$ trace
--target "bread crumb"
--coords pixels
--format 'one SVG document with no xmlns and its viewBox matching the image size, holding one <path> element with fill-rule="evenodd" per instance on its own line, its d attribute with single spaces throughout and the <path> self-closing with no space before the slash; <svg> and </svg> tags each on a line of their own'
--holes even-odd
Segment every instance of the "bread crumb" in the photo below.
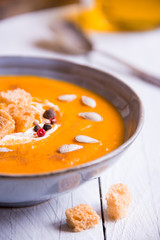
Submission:
<svg viewBox="0 0 160 240">
<path fill-rule="evenodd" d="M 119 183 L 121 184 L 116 184 L 111 186 L 106 196 L 107 205 L 108 205 L 107 211 L 109 216 L 110 217 L 116 220 L 125 217 L 127 214 L 128 208 L 131 202 L 131 195 L 128 186 L 125 184 Z"/>
<path fill-rule="evenodd" d="M 42 123 L 46 123 L 46 119 L 44 122 L 43 115 L 46 107 L 50 105 L 55 108 L 60 109 L 55 105 L 51 103 L 47 100 L 43 101 L 37 99 L 38 102 L 34 102 L 32 101 L 36 98 L 33 98 L 30 93 L 27 92 L 23 89 L 17 88 L 13 90 L 3 91 L 0 92 L 0 110 L 2 110 L 9 114 L 11 118 L 14 122 L 14 132 L 24 132 L 35 125 L 35 124 Z M 4 125 L 2 131 L 2 126 L 1 129 L 1 134 L 0 138 L 3 138 L 4 134 L 3 129 L 4 131 Z M 6 134 L 9 134 L 6 130 Z M 48 122 L 50 123 L 49 119 Z"/>
<path fill-rule="evenodd" d="M 5 110 L 5 108 L 8 106 L 4 103 L 0 103 L 0 109 Z"/>
<path fill-rule="evenodd" d="M 0 112 L 0 139 L 2 139 L 5 135 L 10 134 L 13 132 L 14 132 L 15 128 L 15 122 L 9 114 L 5 111 L 1 109 Z"/>
<path fill-rule="evenodd" d="M 33 123 L 35 119 L 36 110 L 30 106 L 20 105 L 22 104 L 17 105 L 13 104 L 9 104 L 7 108 L 7 111 L 12 117 L 15 121 L 15 132 L 24 132 L 29 128 L 33 126 Z"/>
<path fill-rule="evenodd" d="M 2 103 L 6 103 L 7 105 L 10 104 L 20 104 L 18 103 L 26 105 L 31 104 L 32 100 L 32 98 L 31 94 L 22 89 L 18 88 L 14 90 L 9 90 L 5 92 L 3 91 L 0 92 L 0 102 Z"/>
<path fill-rule="evenodd" d="M 99 220 L 99 217 L 95 211 L 91 207 L 86 204 L 81 204 L 79 205 L 74 207 L 66 210 L 65 215 L 66 213 L 67 222 L 68 226 L 72 228 L 74 230 L 72 231 L 78 232 L 91 228 L 97 224 L 98 224 Z"/>
</svg>

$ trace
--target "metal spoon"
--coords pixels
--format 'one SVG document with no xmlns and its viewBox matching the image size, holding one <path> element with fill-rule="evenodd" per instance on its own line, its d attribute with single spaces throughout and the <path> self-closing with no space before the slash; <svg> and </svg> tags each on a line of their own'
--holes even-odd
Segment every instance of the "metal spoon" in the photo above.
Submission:
<svg viewBox="0 0 160 240">
<path fill-rule="evenodd" d="M 58 49 L 63 49 L 65 53 L 72 54 L 85 54 L 89 53 L 93 51 L 97 52 L 106 57 L 108 57 L 118 63 L 128 68 L 132 74 L 133 75 L 139 78 L 144 81 L 155 85 L 160 87 L 160 78 L 152 75 L 141 70 L 136 67 L 135 67 L 118 57 L 105 51 L 105 52 L 101 50 L 97 49 L 95 49 L 92 43 L 83 31 L 73 23 L 68 21 L 63 21 L 55 24 L 54 27 L 52 24 L 52 29 L 56 34 L 57 39 Z"/>
</svg>

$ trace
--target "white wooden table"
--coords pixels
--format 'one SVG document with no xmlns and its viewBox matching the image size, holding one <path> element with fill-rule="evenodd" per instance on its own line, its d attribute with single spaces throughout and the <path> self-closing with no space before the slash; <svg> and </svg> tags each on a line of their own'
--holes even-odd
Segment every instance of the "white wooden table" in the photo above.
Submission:
<svg viewBox="0 0 160 240">
<path fill-rule="evenodd" d="M 29 14 L 0 22 L 0 56 L 15 55 L 19 55 L 45 57 L 54 57 L 63 58 L 94 66 L 98 68 L 112 72 L 133 88 L 140 96 L 144 105 L 145 115 L 144 127 L 140 135 L 125 155 L 119 162 L 100 176 L 100 185 L 98 178 L 89 181 L 85 184 L 74 191 L 42 204 L 32 207 L 16 209 L 0 209 L 0 240 L 65 240 L 69 239 L 80 240 L 87 239 L 102 240 L 104 239 L 111 240 L 130 240 L 134 239 L 143 240 L 156 240 L 160 239 L 160 142 L 160 88 L 155 87 L 141 81 L 122 72 L 120 67 L 101 57 L 96 54 L 90 54 L 89 61 L 84 56 L 76 57 L 60 55 L 48 50 L 38 48 L 36 42 L 40 40 L 51 40 L 53 36 L 49 30 L 48 26 L 53 20 L 55 13 L 54 9 L 49 11 Z M 91 34 L 95 45 L 114 53 L 121 57 L 142 68 L 160 76 L 160 29 L 138 33 L 121 33 Z M 106 208 L 105 195 L 110 185 L 121 182 L 128 184 L 133 197 L 133 201 L 128 214 L 127 218 L 116 222 L 109 219 L 106 212 Z M 72 233 L 66 225 L 65 218 L 65 210 L 80 203 L 87 203 L 93 207 L 103 218 L 96 228 L 79 233 Z M 102 194 L 102 207 L 100 203 L 100 190 L 99 186 L 101 186 Z"/>
</svg>

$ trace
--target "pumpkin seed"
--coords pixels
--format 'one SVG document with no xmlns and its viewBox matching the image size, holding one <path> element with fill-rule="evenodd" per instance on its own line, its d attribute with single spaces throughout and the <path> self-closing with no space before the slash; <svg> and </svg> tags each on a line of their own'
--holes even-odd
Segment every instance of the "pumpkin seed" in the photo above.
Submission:
<svg viewBox="0 0 160 240">
<path fill-rule="evenodd" d="M 102 116 L 97 113 L 93 112 L 82 112 L 84 113 L 79 113 L 78 115 L 83 118 L 89 120 L 98 122 L 103 121 L 103 120 Z"/>
<path fill-rule="evenodd" d="M 62 95 L 58 97 L 58 100 L 68 102 L 74 101 L 72 100 L 76 99 L 77 96 L 74 94 L 64 94 L 66 95 Z"/>
<path fill-rule="evenodd" d="M 77 135 L 75 138 L 76 141 L 84 143 L 95 143 L 99 142 L 99 141 L 91 137 L 84 135 Z"/>
<path fill-rule="evenodd" d="M 90 107 L 95 108 L 96 106 L 96 101 L 92 98 L 86 96 L 82 96 L 81 99 L 82 103 Z"/>
<path fill-rule="evenodd" d="M 63 154 L 64 153 L 75 151 L 83 148 L 84 147 L 76 144 L 65 144 L 61 146 L 58 150 L 59 152 Z"/>
</svg>

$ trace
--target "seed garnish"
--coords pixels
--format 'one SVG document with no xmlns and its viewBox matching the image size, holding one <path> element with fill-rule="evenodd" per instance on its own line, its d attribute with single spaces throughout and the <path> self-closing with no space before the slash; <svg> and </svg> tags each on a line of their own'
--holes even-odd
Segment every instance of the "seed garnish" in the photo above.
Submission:
<svg viewBox="0 0 160 240">
<path fill-rule="evenodd" d="M 43 129 L 46 131 L 50 130 L 52 128 L 51 124 L 47 123 L 46 123 L 43 125 Z"/>
<path fill-rule="evenodd" d="M 37 125 L 32 129 L 36 132 L 41 128 L 39 125 Z"/>
<path fill-rule="evenodd" d="M 59 152 L 63 154 L 64 153 L 75 151 L 83 148 L 83 146 L 75 144 L 65 144 L 61 146 L 58 150 Z"/>
<path fill-rule="evenodd" d="M 97 113 L 93 112 L 82 112 L 84 113 L 79 113 L 78 115 L 83 118 L 89 120 L 98 122 L 103 121 L 103 120 L 102 116 Z"/>
<path fill-rule="evenodd" d="M 40 124 L 39 123 L 39 120 L 34 120 L 33 124 L 36 125 Z"/>
<path fill-rule="evenodd" d="M 75 139 L 77 142 L 88 143 L 95 143 L 99 142 L 99 141 L 91 137 L 84 135 L 77 135 L 75 138 Z"/>
<path fill-rule="evenodd" d="M 53 124 L 55 124 L 57 121 L 56 117 L 54 117 L 50 119 L 50 123 Z"/>
<path fill-rule="evenodd" d="M 62 95 L 58 97 L 58 100 L 68 102 L 70 102 L 77 98 L 78 97 L 74 94 L 64 94 L 66 95 Z"/>
<path fill-rule="evenodd" d="M 86 96 L 82 96 L 81 99 L 81 100 L 83 104 L 88 106 L 92 108 L 95 108 L 96 106 L 96 101 L 92 98 Z"/>
<path fill-rule="evenodd" d="M 44 118 L 49 119 L 55 117 L 56 117 L 56 113 L 53 109 L 49 109 L 45 111 L 43 115 Z"/>
<path fill-rule="evenodd" d="M 40 128 L 37 132 L 38 137 L 42 137 L 45 136 L 45 130 L 42 128 Z"/>
</svg>

